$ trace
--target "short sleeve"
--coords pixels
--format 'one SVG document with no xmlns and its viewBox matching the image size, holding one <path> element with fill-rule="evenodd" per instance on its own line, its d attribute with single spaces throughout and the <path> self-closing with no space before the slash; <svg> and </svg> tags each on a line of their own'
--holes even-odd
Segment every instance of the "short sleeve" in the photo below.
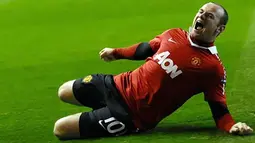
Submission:
<svg viewBox="0 0 255 143">
<path fill-rule="evenodd" d="M 226 103 L 226 95 L 225 91 L 226 83 L 226 72 L 224 68 L 222 67 L 220 67 L 213 76 L 209 77 L 209 79 L 205 81 L 204 86 L 205 84 L 204 93 L 206 102 L 207 101 L 214 101 L 219 102 Z"/>
<path fill-rule="evenodd" d="M 149 41 L 149 43 L 151 47 L 154 52 L 157 52 L 160 47 L 163 37 L 169 35 L 169 32 L 173 29 L 170 29 L 165 31 L 159 35 L 156 36 L 156 37 Z"/>
<path fill-rule="evenodd" d="M 161 39 L 160 34 L 158 37 L 157 35 L 154 39 L 150 40 L 150 43 L 149 41 L 150 46 L 154 52 L 158 52 L 157 51 L 159 48 L 161 43 Z"/>
<path fill-rule="evenodd" d="M 160 47 L 163 40 L 164 39 L 165 39 L 169 38 L 170 34 L 175 34 L 180 32 L 184 32 L 185 34 L 185 31 L 179 28 L 175 28 L 173 29 L 169 29 L 165 31 L 159 35 L 156 36 L 156 37 L 149 41 L 149 43 L 151 47 L 154 52 L 157 52 Z"/>
</svg>

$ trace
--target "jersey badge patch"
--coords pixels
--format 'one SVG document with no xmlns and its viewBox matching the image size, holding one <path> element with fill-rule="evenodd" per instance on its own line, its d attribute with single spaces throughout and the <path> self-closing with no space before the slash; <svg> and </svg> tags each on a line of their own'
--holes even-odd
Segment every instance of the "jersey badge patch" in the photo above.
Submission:
<svg viewBox="0 0 255 143">
<path fill-rule="evenodd" d="M 195 66 L 200 66 L 201 64 L 201 59 L 197 57 L 193 57 L 191 60 L 191 64 Z"/>
</svg>

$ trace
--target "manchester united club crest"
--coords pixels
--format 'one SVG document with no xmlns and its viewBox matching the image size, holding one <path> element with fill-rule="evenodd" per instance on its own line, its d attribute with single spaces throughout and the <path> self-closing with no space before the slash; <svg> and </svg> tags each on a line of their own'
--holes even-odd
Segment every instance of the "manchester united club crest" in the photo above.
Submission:
<svg viewBox="0 0 255 143">
<path fill-rule="evenodd" d="M 197 57 L 193 57 L 191 60 L 191 64 L 195 66 L 200 66 L 201 64 L 201 59 Z"/>
<path fill-rule="evenodd" d="M 93 77 L 91 75 L 89 75 L 87 76 L 83 79 L 84 84 L 85 83 L 87 83 L 91 81 Z"/>
</svg>

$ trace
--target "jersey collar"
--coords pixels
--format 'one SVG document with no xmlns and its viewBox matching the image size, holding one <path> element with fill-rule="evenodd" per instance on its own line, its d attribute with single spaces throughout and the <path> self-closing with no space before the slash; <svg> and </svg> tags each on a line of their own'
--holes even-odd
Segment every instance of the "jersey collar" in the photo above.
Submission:
<svg viewBox="0 0 255 143">
<path fill-rule="evenodd" d="M 192 41 L 189 34 L 188 35 L 188 39 L 191 45 L 192 46 L 198 48 L 204 49 L 208 49 L 211 53 L 212 54 L 217 54 L 218 53 L 217 48 L 216 46 L 212 46 L 208 47 L 201 46 L 197 44 Z"/>
</svg>

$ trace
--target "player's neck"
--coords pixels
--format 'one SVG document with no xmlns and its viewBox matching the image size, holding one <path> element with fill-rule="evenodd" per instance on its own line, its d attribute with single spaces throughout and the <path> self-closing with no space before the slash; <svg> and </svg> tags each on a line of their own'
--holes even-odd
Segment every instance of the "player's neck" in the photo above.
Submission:
<svg viewBox="0 0 255 143">
<path fill-rule="evenodd" d="M 190 37 L 192 41 L 193 42 L 198 45 L 206 47 L 209 47 L 214 46 L 214 42 L 207 42 L 200 40 L 198 40 L 194 38 Z"/>
</svg>

